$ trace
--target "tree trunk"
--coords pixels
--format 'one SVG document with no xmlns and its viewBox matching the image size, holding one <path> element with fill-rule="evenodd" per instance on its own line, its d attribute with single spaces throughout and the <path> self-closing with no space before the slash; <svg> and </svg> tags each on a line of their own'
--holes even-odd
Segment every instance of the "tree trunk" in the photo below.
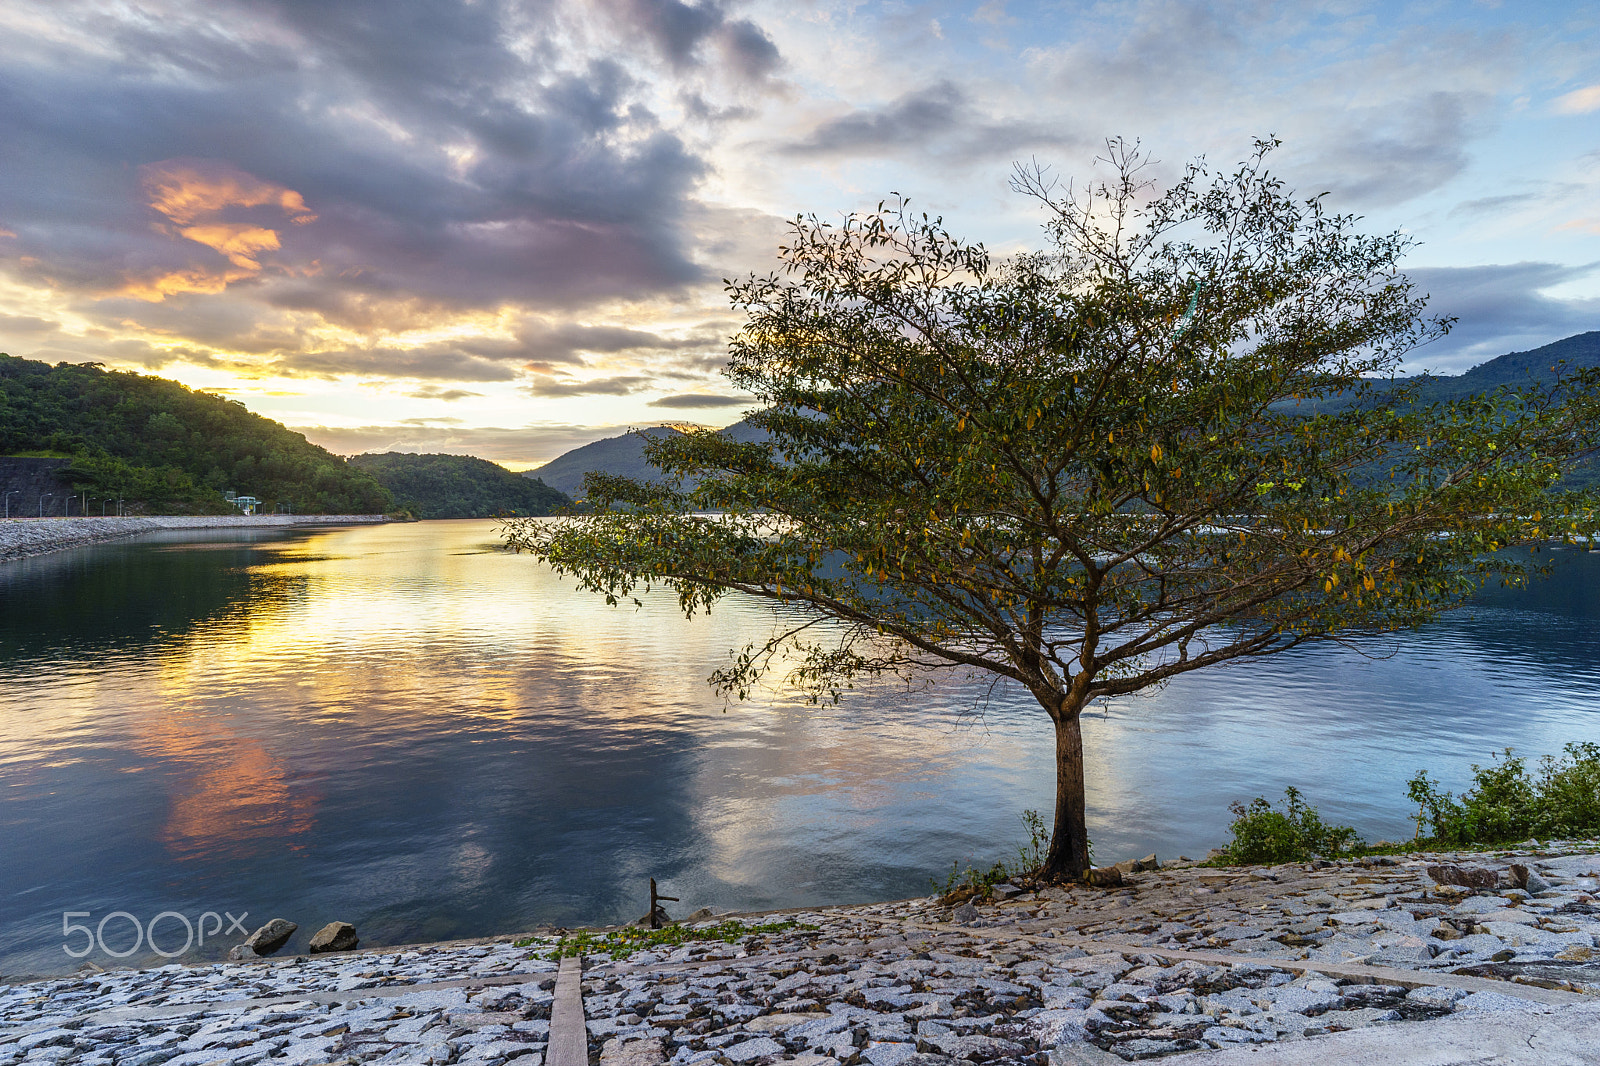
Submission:
<svg viewBox="0 0 1600 1066">
<path fill-rule="evenodd" d="M 1079 708 L 1074 707 L 1055 714 L 1057 788 L 1053 831 L 1050 844 L 1041 873 L 1047 880 L 1083 880 L 1089 866 L 1083 750 Z"/>
</svg>

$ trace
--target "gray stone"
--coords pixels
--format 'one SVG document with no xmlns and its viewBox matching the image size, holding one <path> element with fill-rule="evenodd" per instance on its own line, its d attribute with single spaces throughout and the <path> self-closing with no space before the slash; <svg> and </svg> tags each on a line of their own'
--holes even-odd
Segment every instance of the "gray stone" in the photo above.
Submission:
<svg viewBox="0 0 1600 1066">
<path fill-rule="evenodd" d="M 1271 1000 L 1273 1010 L 1307 1014 L 1335 1009 L 1343 1003 L 1343 997 L 1336 993 L 1321 992 L 1294 988 L 1280 988 L 1272 990 L 1273 994 Z M 1261 998 L 1265 999 L 1265 990 Z"/>
<path fill-rule="evenodd" d="M 313 934 L 309 942 L 309 952 L 314 954 L 352 950 L 359 945 L 359 941 L 355 927 L 348 923 L 336 921 L 329 923 Z"/>
<path fill-rule="evenodd" d="M 1402 1017 L 1397 1011 L 1369 1007 L 1347 1010 L 1330 1011 L 1314 1019 L 1318 1026 L 1330 1030 L 1348 1030 L 1364 1028 L 1378 1024 L 1397 1021 Z"/>
<path fill-rule="evenodd" d="M 1457 1012 L 1483 1012 L 1487 1013 L 1536 1011 L 1542 1009 L 1541 1005 L 1528 1000 L 1505 995 L 1499 992 L 1485 991 L 1470 994 L 1460 1000 L 1456 1005 Z"/>
<path fill-rule="evenodd" d="M 1202 1032 L 1202 1039 L 1209 1042 L 1227 1045 L 1265 1042 L 1271 1038 L 1255 1030 L 1229 1026 L 1212 1026 Z"/>
<path fill-rule="evenodd" d="M 1462 989 L 1439 986 L 1425 986 L 1410 990 L 1407 995 L 1407 1000 L 1427 1008 L 1438 1009 L 1451 1008 L 1469 994 Z"/>
<path fill-rule="evenodd" d="M 1427 866 L 1427 875 L 1437 883 L 1480 890 L 1492 890 L 1499 886 L 1500 877 L 1496 871 L 1479 867 L 1469 867 L 1451 864 Z"/>
<path fill-rule="evenodd" d="M 1514 864 L 1508 869 L 1515 887 L 1525 890 L 1531 894 L 1535 894 L 1549 890 L 1551 886 L 1539 873 L 1526 866 L 1519 864 Z"/>
<path fill-rule="evenodd" d="M 1011 884 L 1002 882 L 991 887 L 991 894 L 996 898 L 1002 900 L 1008 900 L 1014 898 L 1022 893 L 1021 889 Z"/>
<path fill-rule="evenodd" d="M 722 1055 L 733 1063 L 747 1063 L 763 1057 L 781 1055 L 785 1052 L 784 1046 L 767 1036 L 722 1048 Z"/>
<path fill-rule="evenodd" d="M 274 918 L 256 930 L 245 939 L 244 944 L 252 948 L 257 955 L 270 955 L 281 949 L 298 929 L 298 924 L 279 918 Z"/>
<path fill-rule="evenodd" d="M 862 1052 L 863 1057 L 874 1066 L 900 1066 L 918 1053 L 916 1043 L 904 1042 L 874 1042 L 867 1045 Z"/>
<path fill-rule="evenodd" d="M 951 912 L 950 920 L 953 924 L 964 925 L 969 925 L 978 920 L 980 915 L 975 906 L 970 901 L 960 905 Z"/>
<path fill-rule="evenodd" d="M 1040 1046 L 1044 1048 L 1087 1042 L 1088 1034 L 1085 1024 L 1087 1011 L 1083 1009 L 1045 1009 L 1029 1018 L 1026 1024 Z"/>
<path fill-rule="evenodd" d="M 1369 959 L 1370 965 L 1387 966 L 1408 966 L 1429 961 L 1433 958 L 1434 950 L 1426 944 L 1400 944 L 1382 948 L 1372 954 Z"/>
<path fill-rule="evenodd" d="M 1121 1058 L 1134 1060 L 1159 1057 L 1184 1049 L 1179 1041 L 1144 1038 L 1137 1038 L 1132 1040 L 1124 1041 L 1117 1045 L 1118 1054 Z"/>
</svg>

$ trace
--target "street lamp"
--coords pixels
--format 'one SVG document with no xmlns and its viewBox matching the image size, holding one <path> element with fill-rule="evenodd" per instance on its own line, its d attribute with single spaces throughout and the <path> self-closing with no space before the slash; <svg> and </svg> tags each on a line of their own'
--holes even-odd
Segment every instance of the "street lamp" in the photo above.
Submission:
<svg viewBox="0 0 1600 1066">
<path fill-rule="evenodd" d="M 9 496 L 15 494 L 20 494 L 23 490 L 11 490 L 5 494 L 5 517 L 9 520 Z"/>
<path fill-rule="evenodd" d="M 53 498 L 54 494 L 42 494 L 39 499 L 39 517 L 42 517 L 42 508 L 44 499 L 49 498 Z"/>
</svg>

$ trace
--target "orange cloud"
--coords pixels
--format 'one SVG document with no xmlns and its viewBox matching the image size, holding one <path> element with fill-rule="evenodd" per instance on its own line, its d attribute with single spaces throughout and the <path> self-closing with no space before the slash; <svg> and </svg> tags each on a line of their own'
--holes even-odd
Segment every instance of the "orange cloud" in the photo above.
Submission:
<svg viewBox="0 0 1600 1066">
<path fill-rule="evenodd" d="M 259 271 L 261 267 L 255 256 L 262 250 L 275 250 L 281 247 L 278 235 L 274 230 L 245 224 L 213 223 L 186 227 L 179 231 L 183 237 L 212 248 L 226 256 L 234 265 L 252 271 Z"/>
<path fill-rule="evenodd" d="M 231 206 L 278 206 L 296 223 L 304 224 L 316 219 L 298 192 L 255 177 L 228 164 L 214 161 L 171 160 L 143 166 L 141 170 L 145 192 L 150 198 L 150 206 L 178 225 L 186 225 Z"/>
<path fill-rule="evenodd" d="M 224 291 L 229 283 L 257 276 L 258 270 L 246 270 L 214 272 L 200 268 L 171 272 L 152 278 L 130 278 L 119 293 L 152 302 L 160 302 L 168 296 L 185 293 L 212 294 Z"/>
<path fill-rule="evenodd" d="M 211 294 L 223 292 L 230 283 L 256 277 L 263 269 L 259 253 L 281 248 L 279 232 L 257 224 L 224 221 L 215 217 L 229 208 L 278 207 L 294 224 L 305 224 L 317 219 L 297 191 L 258 178 L 221 161 L 174 159 L 141 167 L 142 184 L 150 205 L 175 227 L 177 235 L 205 246 L 224 256 L 234 269 L 228 270 L 196 266 L 151 277 L 129 277 L 120 293 L 156 303 L 180 293 Z M 171 236 L 173 228 L 162 222 L 153 228 Z"/>
</svg>

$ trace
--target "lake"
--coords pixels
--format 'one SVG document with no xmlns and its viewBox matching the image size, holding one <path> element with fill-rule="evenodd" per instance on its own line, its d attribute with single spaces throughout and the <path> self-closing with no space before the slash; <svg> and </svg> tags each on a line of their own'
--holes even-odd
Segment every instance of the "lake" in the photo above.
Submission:
<svg viewBox="0 0 1600 1066">
<path fill-rule="evenodd" d="M 331 529 L 161 534 L 0 565 L 0 973 L 52 973 L 80 965 L 69 949 L 102 966 L 218 958 L 240 935 L 211 928 L 235 920 L 251 929 L 278 915 L 300 923 L 292 951 L 328 920 L 352 921 L 371 946 L 635 919 L 647 909 L 649 877 L 682 904 L 744 910 L 925 895 L 955 862 L 994 860 L 1026 839 L 1020 812 L 1052 806 L 1050 724 L 1025 695 L 953 677 L 929 689 L 869 686 L 836 707 L 815 708 L 781 690 L 728 706 L 705 682 L 732 650 L 771 632 L 771 608 L 732 600 L 687 623 L 669 595 L 613 609 L 527 558 L 500 551 L 492 522 L 461 521 Z M 1147 854 L 1198 856 L 1225 840 L 1229 802 L 1298 786 L 1327 818 L 1353 824 L 1370 840 L 1411 835 L 1403 782 L 1423 766 L 1459 792 L 1473 763 L 1508 745 L 1536 757 L 1575 740 L 1600 740 L 1600 554 L 1558 552 L 1558 576 L 1529 590 L 1487 592 L 1475 609 L 1360 651 L 1333 645 L 1186 676 L 1154 694 L 1119 700 L 1085 718 L 1093 844 L 1097 862 Z M 208 942 L 184 944 L 197 922 Z"/>
</svg>

